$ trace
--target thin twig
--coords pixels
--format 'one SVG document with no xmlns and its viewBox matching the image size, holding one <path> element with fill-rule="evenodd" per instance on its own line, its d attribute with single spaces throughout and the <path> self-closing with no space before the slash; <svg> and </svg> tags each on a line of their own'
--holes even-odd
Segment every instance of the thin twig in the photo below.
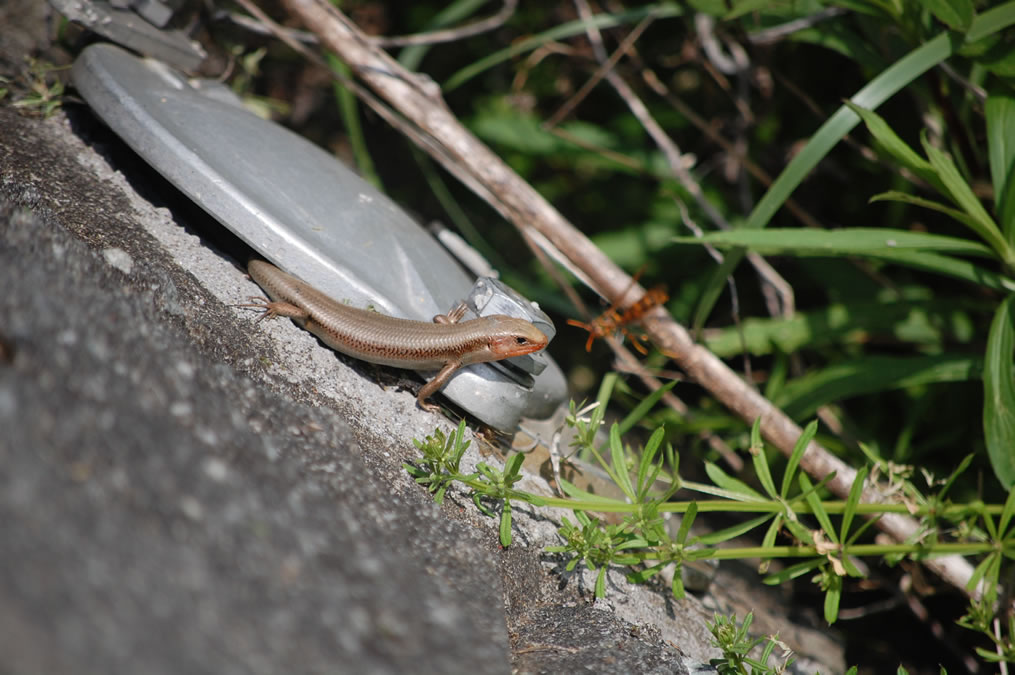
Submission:
<svg viewBox="0 0 1015 675">
<path fill-rule="evenodd" d="M 244 7 L 254 18 L 235 12 L 217 9 L 211 18 L 216 21 L 221 20 L 227 21 L 247 31 L 260 35 L 273 35 L 280 38 L 283 33 L 292 40 L 307 45 L 318 45 L 317 37 L 312 33 L 305 31 L 291 29 L 279 26 L 274 29 L 266 24 L 264 20 L 257 18 L 255 11 L 260 13 L 259 9 L 247 4 L 242 0 L 237 0 L 237 3 Z"/>
<path fill-rule="evenodd" d="M 437 44 L 455 41 L 485 33 L 500 27 L 510 19 L 517 7 L 518 0 L 505 0 L 501 9 L 495 14 L 489 17 L 458 28 L 445 29 L 404 36 L 369 36 L 371 41 L 383 47 L 394 47 Z M 283 34 L 292 40 L 308 45 L 318 45 L 318 39 L 313 33 L 295 30 L 275 25 L 271 27 L 270 22 L 260 10 L 255 8 L 246 0 L 237 0 L 255 19 L 233 12 L 218 10 L 212 17 L 216 19 L 224 19 L 253 33 L 274 35 L 281 39 Z M 289 40 L 284 40 L 289 45 Z"/>
<path fill-rule="evenodd" d="M 655 15 L 650 11 L 626 37 L 612 56 L 604 61 L 593 75 L 581 88 L 544 123 L 544 128 L 551 128 L 555 127 L 572 112 L 572 111 L 613 68 L 655 19 Z"/>
<path fill-rule="evenodd" d="M 443 43 L 455 41 L 485 33 L 500 27 L 510 19 L 517 7 L 518 0 L 504 0 L 502 8 L 495 14 L 487 18 L 457 28 L 445 29 L 411 35 L 386 37 L 382 36 L 374 36 L 370 38 L 373 43 L 385 47 L 424 45 Z"/>
<path fill-rule="evenodd" d="M 821 22 L 844 14 L 848 11 L 844 8 L 832 7 L 814 13 L 806 17 L 794 20 L 766 29 L 749 34 L 747 38 L 752 44 L 763 46 L 771 45 L 798 31 L 808 28 Z"/>
</svg>

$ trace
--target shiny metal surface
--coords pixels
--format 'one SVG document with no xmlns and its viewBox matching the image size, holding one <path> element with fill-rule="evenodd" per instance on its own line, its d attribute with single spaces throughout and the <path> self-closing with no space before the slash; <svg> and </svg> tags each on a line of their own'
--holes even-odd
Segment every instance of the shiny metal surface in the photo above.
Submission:
<svg viewBox="0 0 1015 675">
<path fill-rule="evenodd" d="M 509 314 L 532 320 L 552 338 L 552 323 L 537 307 L 488 280 L 481 280 L 474 294 L 471 280 L 448 253 L 394 203 L 324 151 L 299 136 L 240 107 L 230 94 L 211 83 L 193 82 L 158 61 L 140 59 L 115 46 L 99 44 L 87 48 L 73 65 L 74 84 L 97 114 L 141 156 L 186 195 L 271 262 L 340 301 L 374 307 L 388 314 L 427 321 L 469 296 L 474 311 Z M 524 377 L 510 376 L 496 364 L 478 364 L 462 371 L 449 382 L 442 393 L 474 416 L 499 429 L 513 429 L 519 417 L 546 417 L 567 394 L 562 373 L 545 353 L 526 356 L 517 366 L 535 376 L 529 388 Z"/>
</svg>

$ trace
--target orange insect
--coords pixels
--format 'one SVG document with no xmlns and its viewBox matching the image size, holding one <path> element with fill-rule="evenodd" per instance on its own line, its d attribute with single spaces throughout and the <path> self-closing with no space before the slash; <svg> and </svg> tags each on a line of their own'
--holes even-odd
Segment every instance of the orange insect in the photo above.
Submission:
<svg viewBox="0 0 1015 675">
<path fill-rule="evenodd" d="M 607 309 L 604 313 L 587 323 L 582 322 L 572 319 L 567 319 L 567 324 L 585 329 L 590 333 L 586 346 L 586 351 L 590 351 L 594 341 L 619 331 L 625 336 L 630 337 L 632 343 L 639 352 L 646 355 L 647 349 L 642 345 L 643 338 L 632 334 L 627 330 L 626 326 L 641 319 L 650 309 L 666 302 L 669 297 L 662 285 L 648 290 L 644 295 L 627 308 L 621 311 L 614 305 Z"/>
</svg>

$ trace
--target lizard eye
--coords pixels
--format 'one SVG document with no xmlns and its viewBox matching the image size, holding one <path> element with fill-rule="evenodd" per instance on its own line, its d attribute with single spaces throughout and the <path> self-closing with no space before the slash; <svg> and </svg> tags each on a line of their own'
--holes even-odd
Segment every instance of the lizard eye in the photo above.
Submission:
<svg viewBox="0 0 1015 675">
<path fill-rule="evenodd" d="M 527 344 L 528 343 L 528 339 L 522 336 L 516 336 L 515 341 L 516 339 L 516 344 L 521 345 Z"/>
</svg>

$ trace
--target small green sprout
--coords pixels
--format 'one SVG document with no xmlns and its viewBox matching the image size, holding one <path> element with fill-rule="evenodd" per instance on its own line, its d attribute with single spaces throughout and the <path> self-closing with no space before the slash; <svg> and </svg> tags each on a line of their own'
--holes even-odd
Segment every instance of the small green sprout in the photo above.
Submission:
<svg viewBox="0 0 1015 675">
<path fill-rule="evenodd" d="M 442 430 L 436 429 L 432 436 L 427 436 L 423 442 L 414 439 L 414 443 L 423 455 L 422 461 L 417 465 L 403 463 L 403 467 L 420 485 L 424 485 L 433 496 L 436 503 L 441 504 L 448 486 L 457 480 L 462 481 L 476 478 L 478 474 L 463 477 L 460 473 L 460 462 L 471 441 L 464 441 L 465 421 L 463 418 L 457 430 L 446 437 Z"/>
<path fill-rule="evenodd" d="M 745 617 L 743 623 L 738 626 L 735 612 L 726 617 L 715 613 L 714 621 L 707 624 L 714 638 L 712 644 L 723 652 L 723 658 L 713 659 L 709 662 L 715 667 L 718 673 L 725 675 L 770 674 L 783 673 L 796 660 L 791 650 L 775 636 L 749 638 L 749 629 L 753 619 L 753 613 L 749 612 Z M 782 648 L 782 664 L 769 665 L 769 661 L 776 646 Z M 750 652 L 764 641 L 765 645 L 759 658 L 755 659 L 749 656 Z"/>
<path fill-rule="evenodd" d="M 48 118 L 62 105 L 65 89 L 63 82 L 53 76 L 54 71 L 63 69 L 48 62 L 29 58 L 27 72 L 23 78 L 27 92 L 22 96 L 11 102 L 12 107 L 24 109 Z M 0 87 L 0 99 L 6 98 L 9 92 L 7 87 Z M 11 80 L 4 79 L 0 84 L 12 84 Z"/>
</svg>

